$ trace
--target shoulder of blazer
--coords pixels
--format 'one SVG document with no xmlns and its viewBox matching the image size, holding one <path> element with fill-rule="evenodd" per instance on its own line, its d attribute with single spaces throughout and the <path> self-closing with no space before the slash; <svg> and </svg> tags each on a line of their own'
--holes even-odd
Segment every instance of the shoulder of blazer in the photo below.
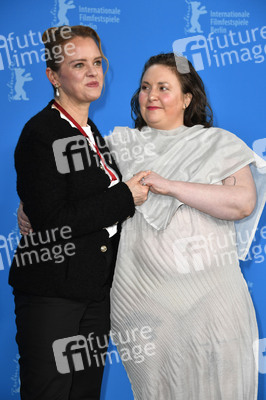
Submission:
<svg viewBox="0 0 266 400">
<path fill-rule="evenodd" d="M 49 144 L 57 139 L 80 135 L 80 132 L 76 128 L 72 128 L 70 124 L 66 120 L 61 118 L 59 112 L 55 109 L 51 108 L 53 101 L 50 101 L 48 105 L 42 110 L 30 119 L 25 125 L 20 136 L 18 144 L 30 140 L 37 140 Z"/>
</svg>

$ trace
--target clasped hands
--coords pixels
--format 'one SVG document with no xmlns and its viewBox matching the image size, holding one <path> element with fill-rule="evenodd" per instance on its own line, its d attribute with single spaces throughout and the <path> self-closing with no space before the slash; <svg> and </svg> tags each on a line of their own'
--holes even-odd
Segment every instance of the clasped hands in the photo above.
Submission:
<svg viewBox="0 0 266 400">
<path fill-rule="evenodd" d="M 136 206 L 140 206 L 147 200 L 149 191 L 150 191 L 156 194 L 160 194 L 167 195 L 170 181 L 162 177 L 156 173 L 152 171 L 141 171 L 134 175 L 132 178 L 125 182 L 131 191 Z M 21 201 L 20 203 L 17 214 L 18 223 L 21 235 L 26 235 L 33 231 L 29 220 L 27 216 L 23 210 L 23 204 Z"/>
<path fill-rule="evenodd" d="M 131 179 L 125 182 L 128 186 L 132 193 L 135 205 L 139 206 L 144 203 L 147 199 L 149 190 L 150 191 L 155 194 L 167 195 L 169 191 L 169 183 L 170 181 L 162 177 L 158 174 L 152 171 L 141 171 L 133 176 Z"/>
</svg>

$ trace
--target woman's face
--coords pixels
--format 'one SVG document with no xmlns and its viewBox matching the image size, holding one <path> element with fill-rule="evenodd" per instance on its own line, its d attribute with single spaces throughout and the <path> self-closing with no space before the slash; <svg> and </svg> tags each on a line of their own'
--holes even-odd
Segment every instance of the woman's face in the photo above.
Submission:
<svg viewBox="0 0 266 400">
<path fill-rule="evenodd" d="M 103 84 L 103 80 L 102 57 L 98 46 L 92 38 L 76 37 L 70 41 L 74 45 L 72 50 L 65 52 L 64 59 L 58 72 L 53 72 L 57 84 L 59 85 L 60 99 L 63 100 L 67 99 L 76 104 L 89 103 L 99 98 L 101 94 Z"/>
<path fill-rule="evenodd" d="M 175 73 L 170 69 L 172 68 L 163 65 L 155 64 L 148 69 L 145 73 L 142 80 L 140 93 L 139 94 L 139 101 L 141 114 L 147 125 L 153 128 L 165 130 L 174 129 L 184 124 L 184 111 L 191 101 L 191 94 L 183 94 L 180 83 Z"/>
</svg>

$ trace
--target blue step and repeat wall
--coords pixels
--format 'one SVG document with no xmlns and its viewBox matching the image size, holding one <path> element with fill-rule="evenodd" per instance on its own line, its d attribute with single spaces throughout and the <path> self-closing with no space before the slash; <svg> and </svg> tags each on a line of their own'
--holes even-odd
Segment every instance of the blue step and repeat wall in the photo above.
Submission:
<svg viewBox="0 0 266 400">
<path fill-rule="evenodd" d="M 0 346 L 1 350 L 0 365 L 0 400 L 19 399 L 19 381 L 18 352 L 15 340 L 15 325 L 13 296 L 7 283 L 10 264 L 15 250 L 19 234 L 16 218 L 16 212 L 19 202 L 16 192 L 16 179 L 13 157 L 14 149 L 24 123 L 47 104 L 52 97 L 52 89 L 45 75 L 44 53 L 40 35 L 45 29 L 52 26 L 81 24 L 90 26 L 98 32 L 103 42 L 103 49 L 111 64 L 106 79 L 106 88 L 100 99 L 91 106 L 90 115 L 104 135 L 108 135 L 115 125 L 132 126 L 130 114 L 130 99 L 137 86 L 144 62 L 152 55 L 172 51 L 175 40 L 177 50 L 187 56 L 192 62 L 204 81 L 215 116 L 215 124 L 236 134 L 266 160 L 266 79 L 266 0 L 225 0 L 221 2 L 210 0 L 197 1 L 187 0 L 137 0 L 133 1 L 117 0 L 48 0 L 44 1 L 28 0 L 21 1 L 9 0 L 1 3 L 0 58 L 1 104 L 0 169 L 0 203 L 1 209 L 0 244 Z M 266 309 L 265 305 L 266 261 L 266 212 L 264 211 L 246 260 L 240 264 L 255 306 L 259 326 L 261 350 L 261 360 L 259 378 L 259 399 L 266 399 Z M 102 391 L 102 400 L 129 400 L 133 398 L 128 379 L 119 359 L 112 357 L 112 363 L 106 366 Z"/>
</svg>

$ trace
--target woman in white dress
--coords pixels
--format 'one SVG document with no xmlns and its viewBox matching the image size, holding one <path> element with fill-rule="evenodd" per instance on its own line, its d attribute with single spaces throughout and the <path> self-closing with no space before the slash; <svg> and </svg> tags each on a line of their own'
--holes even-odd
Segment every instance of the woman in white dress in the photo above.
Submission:
<svg viewBox="0 0 266 400">
<path fill-rule="evenodd" d="M 264 165 L 241 140 L 231 133 L 221 129 L 212 127 L 212 116 L 206 97 L 202 81 L 190 63 L 169 53 L 152 57 L 145 65 L 139 87 L 132 100 L 132 109 L 135 114 L 135 129 L 117 127 L 107 140 L 125 180 L 141 170 L 152 170 L 142 181 L 150 187 L 148 201 L 138 208 L 133 218 L 127 220 L 123 224 L 111 296 L 111 308 L 112 336 L 131 382 L 135 400 L 255 400 L 257 396 L 257 355 L 252 349 L 258 337 L 256 317 L 247 286 L 240 269 L 238 258 L 244 259 L 247 251 L 246 243 L 252 239 L 248 231 L 261 208 L 261 204 L 256 200 L 256 189 L 251 170 Z M 235 221 L 243 219 L 244 223 L 236 236 Z"/>
</svg>

